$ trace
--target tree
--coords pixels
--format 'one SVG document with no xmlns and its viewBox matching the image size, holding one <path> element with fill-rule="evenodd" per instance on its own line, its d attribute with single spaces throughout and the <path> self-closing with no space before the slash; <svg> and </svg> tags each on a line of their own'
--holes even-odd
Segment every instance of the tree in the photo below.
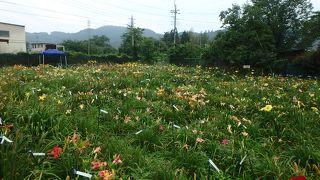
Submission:
<svg viewBox="0 0 320 180">
<path fill-rule="evenodd" d="M 151 63 L 154 61 L 154 58 L 157 51 L 157 45 L 156 47 L 157 42 L 158 41 L 153 38 L 150 38 L 144 37 L 141 43 L 140 50 L 141 57 L 144 62 Z"/>
<path fill-rule="evenodd" d="M 172 30 L 169 32 L 165 32 L 163 37 L 162 40 L 163 41 L 164 41 L 167 46 L 172 46 L 174 43 L 174 32 L 176 31 Z M 180 42 L 179 41 L 179 36 L 177 31 L 176 33 L 176 43 Z"/>
<path fill-rule="evenodd" d="M 199 62 L 202 52 L 202 50 L 199 45 L 196 45 L 189 42 L 189 43 L 182 44 L 178 44 L 175 46 L 170 48 L 169 51 L 169 62 L 174 64 L 183 65 L 192 65 L 199 64 Z"/>
<path fill-rule="evenodd" d="M 315 41 L 320 40 L 320 30 L 319 32 L 320 26 L 320 11 L 316 12 L 314 12 L 308 21 L 305 22 L 303 28 L 302 32 L 303 32 L 302 40 L 300 46 L 303 47 L 308 47 L 312 46 Z"/>
<path fill-rule="evenodd" d="M 62 45 L 64 46 L 66 51 L 70 51 L 77 52 L 87 53 L 88 51 L 88 43 L 85 41 L 68 40 L 64 40 L 66 41 L 63 41 Z"/>
<path fill-rule="evenodd" d="M 180 43 L 183 44 L 187 43 L 191 41 L 190 35 L 187 31 L 183 31 L 181 35 L 180 36 Z"/>
<path fill-rule="evenodd" d="M 93 36 L 90 40 L 90 54 L 100 55 L 101 54 L 115 53 L 116 51 L 116 49 L 111 46 L 109 42 L 110 41 L 109 38 L 103 35 L 101 36 Z M 71 40 L 67 40 L 62 43 L 62 45 L 66 47 L 64 48 L 68 51 L 78 52 L 87 53 L 88 53 L 88 44 L 89 46 L 88 40 L 80 41 Z"/>
<path fill-rule="evenodd" d="M 276 58 L 276 53 L 289 49 L 298 47 L 302 40 L 303 29 L 303 25 L 308 19 L 312 8 L 311 3 L 307 0 L 251 0 L 252 4 L 246 4 L 241 7 L 238 5 L 234 5 L 227 10 L 220 13 L 220 18 L 226 31 L 219 34 L 206 51 L 205 58 L 210 61 L 221 62 L 225 64 L 235 64 L 240 65 L 244 63 L 248 63 L 254 65 L 259 65 L 263 67 L 266 65 L 270 65 Z"/>
<path fill-rule="evenodd" d="M 271 29 L 275 40 L 277 51 L 285 50 L 297 47 L 301 41 L 303 32 L 303 25 L 309 18 L 311 14 L 312 10 L 312 5 L 309 0 L 252 0 L 253 7 L 259 10 L 262 16 L 261 20 L 267 24 Z"/>
<path fill-rule="evenodd" d="M 143 31 L 145 30 L 138 27 L 134 27 L 130 25 L 128 25 L 127 30 L 127 32 L 122 35 L 122 43 L 119 49 L 120 52 L 131 56 L 135 59 L 138 59 L 139 57 L 139 51 L 143 37 Z"/>
<path fill-rule="evenodd" d="M 227 31 L 219 33 L 215 39 L 206 50 L 204 57 L 208 62 L 209 64 L 214 63 L 222 65 L 227 65 L 231 64 L 239 66 L 245 64 L 258 65 L 267 64 L 275 60 L 275 44 L 271 28 L 267 24 L 262 21 L 262 16 L 260 10 L 249 5 L 244 6 L 243 9 L 237 5 L 233 5 L 233 7 L 228 9 L 227 11 L 223 11 L 220 16 L 224 23 L 224 25 L 227 29 Z"/>
</svg>

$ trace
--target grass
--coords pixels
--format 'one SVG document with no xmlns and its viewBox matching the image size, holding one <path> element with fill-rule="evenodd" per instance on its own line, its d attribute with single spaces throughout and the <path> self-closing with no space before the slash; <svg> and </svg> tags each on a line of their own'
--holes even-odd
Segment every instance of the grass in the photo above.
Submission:
<svg viewBox="0 0 320 180">
<path fill-rule="evenodd" d="M 94 179 L 99 179 L 102 171 L 113 178 L 134 179 L 284 179 L 301 175 L 311 179 L 320 179 L 320 122 L 319 118 L 320 86 L 318 79 L 301 79 L 294 77 L 268 76 L 255 76 L 253 71 L 246 75 L 237 72 L 231 73 L 216 68 L 180 67 L 169 65 L 147 65 L 131 63 L 120 65 L 94 65 L 90 64 L 63 69 L 49 66 L 27 67 L 19 66 L 0 68 L 0 117 L 8 124 L 14 124 L 13 128 L 1 128 L 1 132 L 14 142 L 1 144 L 0 154 L 1 176 L 5 179 L 55 179 L 78 178 L 73 172 L 74 169 L 92 174 Z M 28 151 L 49 153 L 57 144 L 63 151 L 56 160 L 53 156 L 35 157 Z M 96 169 L 92 167 L 92 161 L 107 162 L 106 166 L 102 165 Z M 217 172 L 208 162 L 210 158 L 221 171 Z"/>
</svg>

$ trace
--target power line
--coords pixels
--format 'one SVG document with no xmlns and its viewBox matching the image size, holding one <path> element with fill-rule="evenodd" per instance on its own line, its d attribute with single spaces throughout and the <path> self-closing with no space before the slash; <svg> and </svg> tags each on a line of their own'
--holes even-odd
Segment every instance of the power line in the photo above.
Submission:
<svg viewBox="0 0 320 180">
<path fill-rule="evenodd" d="M 12 5 L 26 7 L 34 9 L 37 9 L 51 12 L 60 14 L 69 15 L 76 17 L 85 18 L 89 18 L 84 16 L 68 13 L 62 12 L 61 11 L 57 11 L 49 9 L 36 7 L 31 6 L 23 4 L 16 3 L 4 1 L 2 0 L 0 0 L 0 3 L 10 4 Z"/>
</svg>

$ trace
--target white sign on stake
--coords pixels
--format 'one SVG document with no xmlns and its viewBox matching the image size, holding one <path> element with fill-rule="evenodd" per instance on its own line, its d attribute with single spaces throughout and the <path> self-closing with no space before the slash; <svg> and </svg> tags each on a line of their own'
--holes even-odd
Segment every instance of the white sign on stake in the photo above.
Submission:
<svg viewBox="0 0 320 180">
<path fill-rule="evenodd" d="M 179 110 L 174 104 L 173 106 L 176 111 L 180 111 Z"/>
<path fill-rule="evenodd" d="M 208 161 L 211 166 L 213 166 L 214 169 L 218 172 L 220 172 L 220 170 L 210 158 L 209 161 Z"/>
<path fill-rule="evenodd" d="M 100 112 L 107 114 L 108 114 L 108 112 L 102 109 L 100 109 Z"/>
<path fill-rule="evenodd" d="M 242 165 L 242 164 L 245 160 L 247 156 L 246 154 L 242 159 L 240 163 L 238 164 Z"/>
<path fill-rule="evenodd" d="M 87 173 L 82 172 L 80 171 L 74 170 L 74 174 L 78 175 L 83 177 L 92 178 L 92 175 Z"/>
<path fill-rule="evenodd" d="M 173 124 L 175 125 L 172 126 L 178 129 L 182 128 L 181 127 L 177 125 Z"/>
<path fill-rule="evenodd" d="M 2 139 L 0 144 L 3 144 L 4 142 L 5 141 L 9 143 L 12 143 L 13 141 L 9 139 L 5 136 L 1 135 L 0 138 L 1 139 Z"/>
<path fill-rule="evenodd" d="M 243 69 L 250 69 L 252 67 L 249 65 L 243 65 Z"/>
<path fill-rule="evenodd" d="M 137 135 L 141 133 L 142 132 L 144 131 L 142 130 L 139 131 L 134 134 Z"/>
<path fill-rule="evenodd" d="M 32 153 L 32 154 L 34 157 L 39 156 L 45 156 L 47 154 L 43 153 Z"/>
<path fill-rule="evenodd" d="M 69 90 L 69 95 L 72 96 L 72 92 L 70 91 Z"/>
<path fill-rule="evenodd" d="M 2 122 L 1 116 L 0 118 L 0 125 L 4 124 Z"/>
</svg>

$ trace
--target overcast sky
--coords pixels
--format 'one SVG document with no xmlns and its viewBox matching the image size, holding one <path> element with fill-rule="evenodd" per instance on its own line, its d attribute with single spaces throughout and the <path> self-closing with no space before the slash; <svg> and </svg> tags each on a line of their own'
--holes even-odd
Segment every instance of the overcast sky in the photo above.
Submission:
<svg viewBox="0 0 320 180">
<path fill-rule="evenodd" d="M 90 0 L 56 0 L 52 1 L 38 0 L 0 0 L 0 22 L 2 22 L 25 25 L 27 32 L 50 32 L 54 31 L 77 32 L 88 27 L 88 20 L 90 20 L 90 28 L 97 28 L 106 25 L 126 26 L 130 21 L 130 16 L 133 15 L 135 20 L 135 25 L 142 28 L 148 28 L 160 33 L 168 31 L 173 28 L 173 19 L 170 10 L 174 10 L 174 0 Z M 216 30 L 221 27 L 221 23 L 219 19 L 219 13 L 224 10 L 230 7 L 235 3 L 240 5 L 248 1 L 246 0 L 177 0 L 176 3 L 180 14 L 177 15 L 177 27 L 178 31 L 191 30 L 198 32 L 208 30 Z M 315 10 L 320 10 L 320 0 L 311 0 Z"/>
</svg>

